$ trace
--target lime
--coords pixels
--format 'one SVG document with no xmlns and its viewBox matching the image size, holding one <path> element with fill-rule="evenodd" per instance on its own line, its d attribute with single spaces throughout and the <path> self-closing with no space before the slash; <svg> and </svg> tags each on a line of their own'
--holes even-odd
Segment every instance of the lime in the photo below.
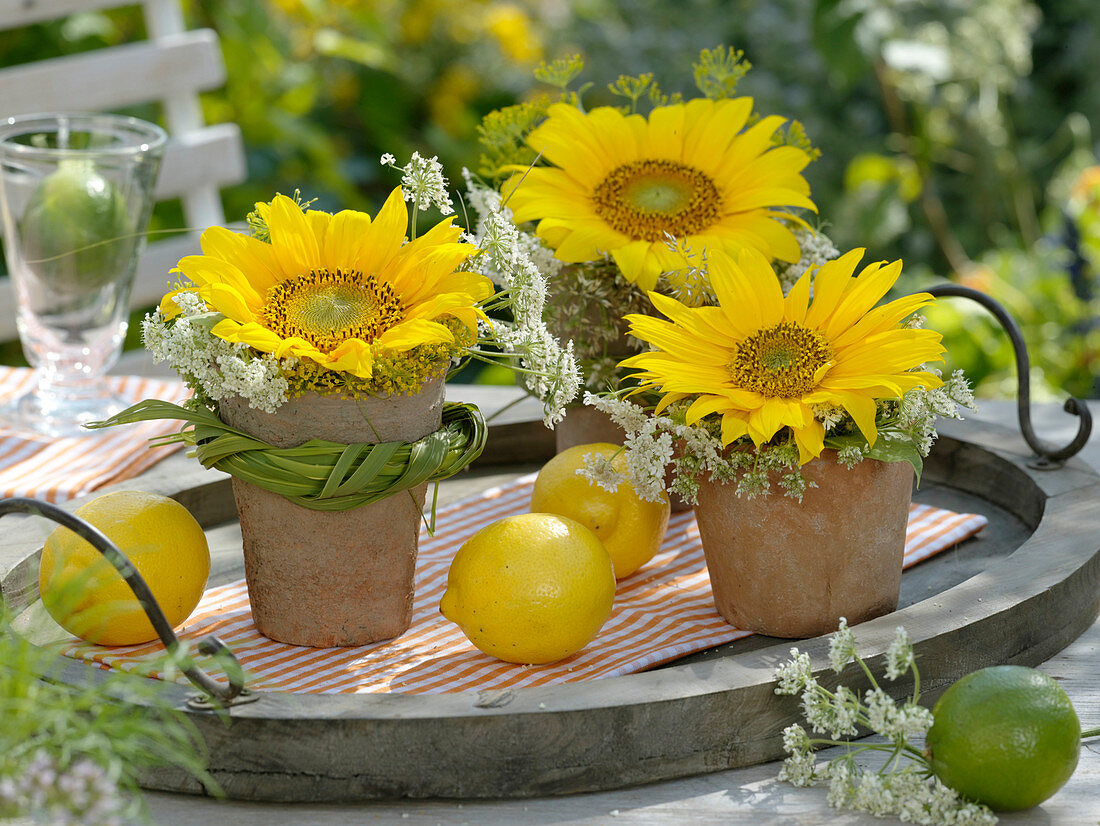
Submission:
<svg viewBox="0 0 1100 826">
<path fill-rule="evenodd" d="M 927 735 L 926 748 L 934 775 L 962 796 L 1002 812 L 1034 807 L 1051 796 L 1070 778 L 1078 762 L 1081 729 L 1077 715 L 1065 691 L 1051 677 L 1034 669 L 1017 666 L 997 666 L 976 671 L 953 684 L 933 707 L 934 722 Z"/>
<path fill-rule="evenodd" d="M 657 553 L 665 536 L 670 515 L 670 503 L 666 493 L 658 503 L 641 499 L 629 482 L 622 482 L 614 493 L 600 487 L 577 473 L 584 465 L 586 455 L 594 454 L 610 461 L 613 469 L 621 473 L 626 471 L 626 457 L 619 445 L 601 442 L 575 446 L 558 454 L 542 467 L 534 485 L 530 507 L 532 511 L 554 513 L 574 519 L 592 530 L 603 543 L 612 559 L 617 580 L 625 578 L 647 563 Z"/>
<path fill-rule="evenodd" d="M 210 570 L 209 548 L 203 529 L 183 505 L 167 497 L 141 491 L 119 491 L 94 498 L 77 509 L 74 513 L 103 532 L 128 558 L 145 580 L 172 627 L 182 624 L 197 605 L 203 593 Z M 47 537 L 40 561 L 39 588 L 46 611 L 64 628 L 79 638 L 106 645 L 140 644 L 157 638 L 156 632 L 127 583 L 100 552 L 69 529 L 59 526 Z"/>
<path fill-rule="evenodd" d="M 63 159 L 56 170 L 40 182 L 32 194 L 19 225 L 24 257 L 33 271 L 55 289 L 71 292 L 99 288 L 115 280 L 126 268 L 135 245 L 134 229 L 125 200 L 114 184 L 98 173 L 90 161 Z"/>
<path fill-rule="evenodd" d="M 506 517 L 488 525 L 469 538 L 455 555 L 449 571 L 447 587 L 440 604 L 440 612 L 459 627 L 475 647 L 489 655 L 512 663 L 537 664 L 559 661 L 581 650 L 595 637 L 610 615 L 616 588 L 611 560 L 600 541 L 590 530 L 574 520 L 551 514 L 532 513 Z"/>
</svg>

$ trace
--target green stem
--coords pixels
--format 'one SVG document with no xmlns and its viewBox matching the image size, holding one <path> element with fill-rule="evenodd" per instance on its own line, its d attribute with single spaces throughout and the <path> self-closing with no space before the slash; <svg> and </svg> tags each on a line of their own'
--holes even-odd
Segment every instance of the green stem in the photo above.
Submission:
<svg viewBox="0 0 1100 826">
<path fill-rule="evenodd" d="M 1083 730 L 1081 734 L 1081 739 L 1087 739 L 1093 737 L 1100 736 L 1100 727 L 1094 727 L 1094 728 Z"/>
<path fill-rule="evenodd" d="M 885 743 L 862 743 L 857 746 L 848 740 L 841 741 L 826 739 L 810 738 L 809 742 L 812 747 L 825 746 L 846 746 L 853 749 L 853 754 L 857 754 L 863 750 L 888 751 L 896 756 L 902 751 L 915 761 L 927 767 L 927 760 L 921 751 L 907 743 L 900 745 Z"/>
<path fill-rule="evenodd" d="M 872 673 L 863 660 L 857 655 L 855 655 L 854 659 L 860 666 L 869 680 L 874 689 L 878 689 L 879 686 Z"/>
</svg>

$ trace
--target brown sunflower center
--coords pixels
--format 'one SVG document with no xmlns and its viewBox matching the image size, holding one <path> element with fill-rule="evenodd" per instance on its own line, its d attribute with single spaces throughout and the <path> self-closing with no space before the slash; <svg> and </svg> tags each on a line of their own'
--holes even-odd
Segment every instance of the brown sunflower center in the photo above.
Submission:
<svg viewBox="0 0 1100 826">
<path fill-rule="evenodd" d="M 827 340 L 818 332 L 792 322 L 782 322 L 775 326 L 758 331 L 744 340 L 729 362 L 728 371 L 735 384 L 744 389 L 755 391 L 767 397 L 792 398 L 802 396 L 815 388 L 815 372 L 832 359 L 832 350 Z"/>
<path fill-rule="evenodd" d="M 346 340 L 354 338 L 370 342 L 402 320 L 403 312 L 399 296 L 388 283 L 378 283 L 374 275 L 353 271 L 319 269 L 275 285 L 268 290 L 262 313 L 267 328 L 284 338 L 301 337 L 322 352 L 330 352 Z"/>
<path fill-rule="evenodd" d="M 612 228 L 636 240 L 664 241 L 666 233 L 679 238 L 706 228 L 716 222 L 719 215 L 720 195 L 711 177 L 695 168 L 673 160 L 661 159 L 645 159 L 624 164 L 614 169 L 595 188 L 591 196 L 595 210 Z"/>
</svg>

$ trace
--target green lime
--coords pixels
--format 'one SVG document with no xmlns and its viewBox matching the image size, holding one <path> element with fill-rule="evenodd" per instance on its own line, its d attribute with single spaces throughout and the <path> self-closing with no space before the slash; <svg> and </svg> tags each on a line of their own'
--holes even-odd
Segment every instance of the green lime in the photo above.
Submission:
<svg viewBox="0 0 1100 826">
<path fill-rule="evenodd" d="M 1034 669 L 1017 666 L 997 666 L 976 671 L 953 684 L 933 707 L 934 722 L 927 735 L 926 748 L 936 778 L 963 796 L 1002 812 L 1034 807 L 1053 795 L 1070 778 L 1078 762 L 1081 729 L 1077 715 L 1065 691 L 1051 677 Z"/>
<path fill-rule="evenodd" d="M 69 291 L 97 288 L 113 281 L 127 266 L 134 247 L 134 230 L 125 199 L 112 183 L 97 172 L 90 161 L 66 160 L 59 164 L 58 169 L 42 180 L 32 194 L 20 223 L 20 231 L 24 257 L 33 271 L 54 288 Z"/>
</svg>

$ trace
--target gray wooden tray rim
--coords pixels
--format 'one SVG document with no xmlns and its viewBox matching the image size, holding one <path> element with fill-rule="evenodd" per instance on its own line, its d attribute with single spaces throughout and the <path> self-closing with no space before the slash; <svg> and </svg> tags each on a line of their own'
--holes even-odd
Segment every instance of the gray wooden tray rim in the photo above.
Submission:
<svg viewBox="0 0 1100 826">
<path fill-rule="evenodd" d="M 809 653 L 823 683 L 861 684 L 854 668 L 837 677 L 827 667 L 827 638 L 800 641 L 777 641 L 758 650 L 591 682 L 507 691 L 430 695 L 314 695 L 262 692 L 259 701 L 230 709 L 229 721 L 209 713 L 188 711 L 210 746 L 211 771 L 231 798 L 276 801 L 331 801 L 394 797 L 501 798 L 602 790 L 769 761 L 781 756 L 780 730 L 799 718 L 796 699 L 774 695 L 773 669 L 794 645 Z M 1095 515 L 1100 496 L 1100 477 L 1076 459 L 1057 472 L 1031 470 L 1017 435 L 1000 426 L 962 424 L 945 430 L 926 466 L 926 477 L 976 494 L 1018 516 L 1034 533 L 1012 553 L 959 585 L 858 628 L 858 640 L 877 674 L 897 624 L 906 626 L 916 644 L 926 698 L 931 702 L 953 681 L 976 668 L 1001 663 L 1036 665 L 1053 655 L 1089 627 L 1100 611 L 1100 540 Z M 169 471 L 143 487 L 177 497 L 207 527 L 235 517 L 226 479 L 175 456 Z M 37 551 L 0 570 L 4 598 L 19 612 L 36 600 Z M 163 770 L 146 778 L 148 788 L 200 792 L 196 782 L 178 772 Z M 100 670 L 59 656 L 59 679 L 103 679 Z M 42 535 L 17 522 L 4 544 L 23 541 L 30 550 Z M 194 690 L 166 682 L 162 695 L 182 709 Z M 901 682 L 893 687 L 901 695 L 911 687 Z"/>
</svg>

